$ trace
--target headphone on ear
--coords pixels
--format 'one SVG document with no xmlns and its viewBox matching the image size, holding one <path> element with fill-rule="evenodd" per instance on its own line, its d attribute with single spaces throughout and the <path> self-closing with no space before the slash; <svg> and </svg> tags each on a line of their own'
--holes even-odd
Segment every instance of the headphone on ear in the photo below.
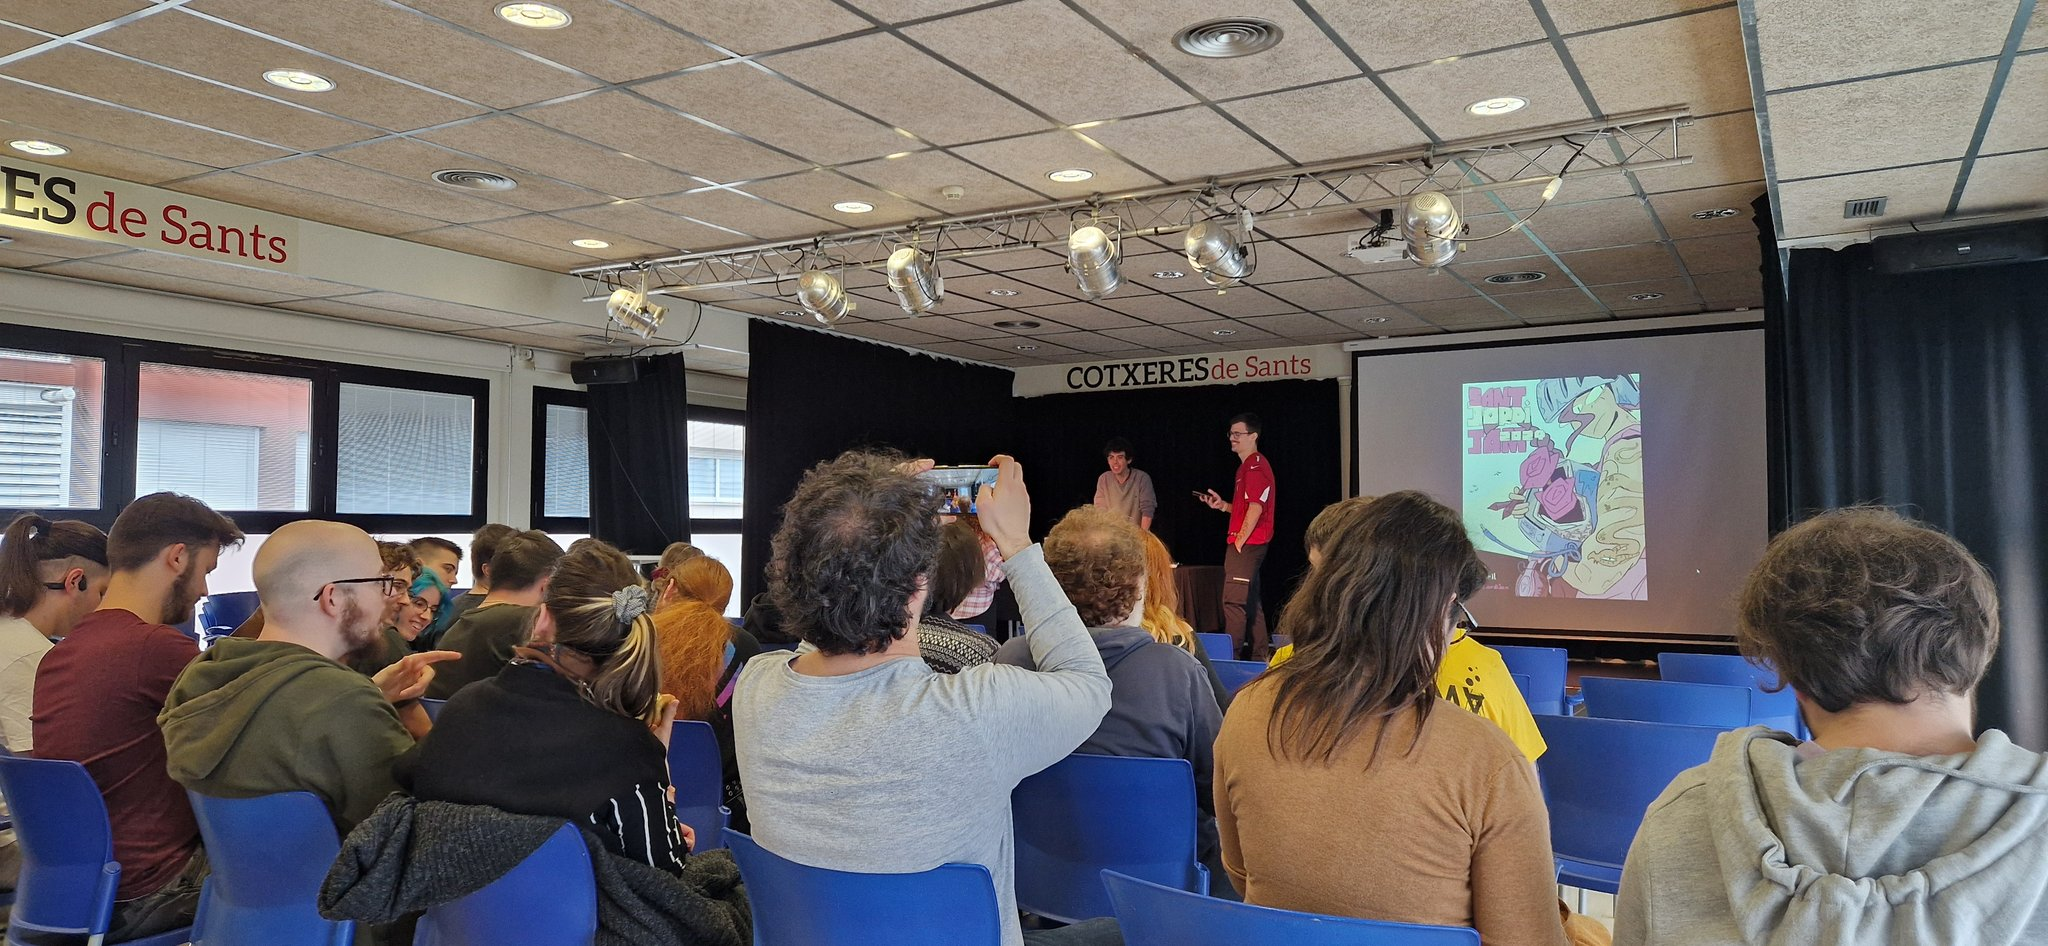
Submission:
<svg viewBox="0 0 2048 946">
<path fill-rule="evenodd" d="M 75 590 L 83 594 L 87 589 L 87 580 L 85 576 L 81 574 L 76 580 L 75 585 Z"/>
</svg>

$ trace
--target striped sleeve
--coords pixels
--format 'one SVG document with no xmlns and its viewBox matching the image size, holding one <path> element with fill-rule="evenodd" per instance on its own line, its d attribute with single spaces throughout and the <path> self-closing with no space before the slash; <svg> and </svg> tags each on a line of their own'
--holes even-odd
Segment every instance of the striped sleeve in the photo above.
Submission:
<svg viewBox="0 0 2048 946">
<path fill-rule="evenodd" d="M 591 816 L 592 827 L 610 842 L 607 846 L 623 856 L 678 875 L 683 873 L 687 852 L 665 782 L 649 782 L 636 785 L 630 792 L 610 800 Z"/>
</svg>

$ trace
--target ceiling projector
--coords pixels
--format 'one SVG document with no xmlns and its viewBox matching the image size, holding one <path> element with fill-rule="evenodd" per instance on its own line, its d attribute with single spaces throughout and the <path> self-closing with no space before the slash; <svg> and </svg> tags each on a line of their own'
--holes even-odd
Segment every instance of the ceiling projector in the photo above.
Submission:
<svg viewBox="0 0 2048 946">
<path fill-rule="evenodd" d="M 622 287 L 612 292 L 605 307 L 612 320 L 625 329 L 644 338 L 652 335 L 659 327 L 666 313 L 666 307 L 651 303 L 645 291 Z"/>
</svg>

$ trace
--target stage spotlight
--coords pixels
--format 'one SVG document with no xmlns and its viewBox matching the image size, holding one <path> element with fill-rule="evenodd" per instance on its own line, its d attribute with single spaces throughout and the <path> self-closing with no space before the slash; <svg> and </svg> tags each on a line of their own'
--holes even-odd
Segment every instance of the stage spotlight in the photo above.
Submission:
<svg viewBox="0 0 2048 946">
<path fill-rule="evenodd" d="M 1099 298 L 1116 290 L 1122 284 L 1119 266 L 1120 248 L 1100 226 L 1090 225 L 1075 230 L 1070 236 L 1068 258 L 1070 271 L 1076 279 L 1080 289 L 1091 299 Z"/>
<path fill-rule="evenodd" d="M 855 301 L 846 294 L 840 280 L 832 274 L 811 268 L 799 276 L 796 296 L 799 304 L 821 324 L 829 326 L 835 324 L 856 309 Z"/>
<path fill-rule="evenodd" d="M 888 281 L 905 312 L 913 316 L 928 312 L 943 300 L 943 281 L 934 259 L 915 246 L 905 246 L 893 251 L 886 263 Z"/>
<path fill-rule="evenodd" d="M 1456 207 L 1445 194 L 1435 191 L 1424 191 L 1410 197 L 1406 206 L 1403 231 L 1410 258 L 1429 268 L 1439 268 L 1450 263 L 1459 251 L 1456 238 L 1461 226 L 1461 217 Z"/>
<path fill-rule="evenodd" d="M 606 309 L 612 320 L 624 329 L 644 338 L 649 337 L 658 329 L 666 313 L 666 308 L 650 302 L 644 287 L 638 290 L 624 287 L 615 290 L 608 299 Z"/>
<path fill-rule="evenodd" d="M 1197 222 L 1186 232 L 1184 242 L 1185 255 L 1191 265 L 1212 286 L 1222 290 L 1237 285 L 1252 274 L 1255 266 L 1247 246 L 1233 234 L 1224 220 L 1210 219 Z"/>
</svg>

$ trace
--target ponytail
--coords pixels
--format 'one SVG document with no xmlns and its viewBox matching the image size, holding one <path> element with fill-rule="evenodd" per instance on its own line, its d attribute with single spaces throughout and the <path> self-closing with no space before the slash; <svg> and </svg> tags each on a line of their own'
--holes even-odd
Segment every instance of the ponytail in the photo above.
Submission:
<svg viewBox="0 0 2048 946">
<path fill-rule="evenodd" d="M 628 717 L 651 720 L 657 703 L 661 682 L 650 596 L 625 556 L 609 545 L 595 541 L 592 546 L 564 555 L 557 566 L 544 604 L 555 621 L 554 645 L 588 657 L 597 668 L 584 689 L 586 699 L 602 709 Z"/>
<path fill-rule="evenodd" d="M 590 699 L 598 706 L 623 716 L 651 720 L 660 694 L 660 664 L 655 642 L 655 626 L 652 616 L 643 612 L 632 619 L 617 650 L 599 662 L 597 673 L 590 680 Z"/>
<path fill-rule="evenodd" d="M 33 513 L 24 513 L 13 520 L 0 535 L 0 614 L 20 616 L 32 609 L 46 588 L 45 563 L 57 563 L 65 570 L 90 564 L 105 568 L 107 564 L 106 536 L 98 528 L 78 520 L 52 521 Z"/>
</svg>

